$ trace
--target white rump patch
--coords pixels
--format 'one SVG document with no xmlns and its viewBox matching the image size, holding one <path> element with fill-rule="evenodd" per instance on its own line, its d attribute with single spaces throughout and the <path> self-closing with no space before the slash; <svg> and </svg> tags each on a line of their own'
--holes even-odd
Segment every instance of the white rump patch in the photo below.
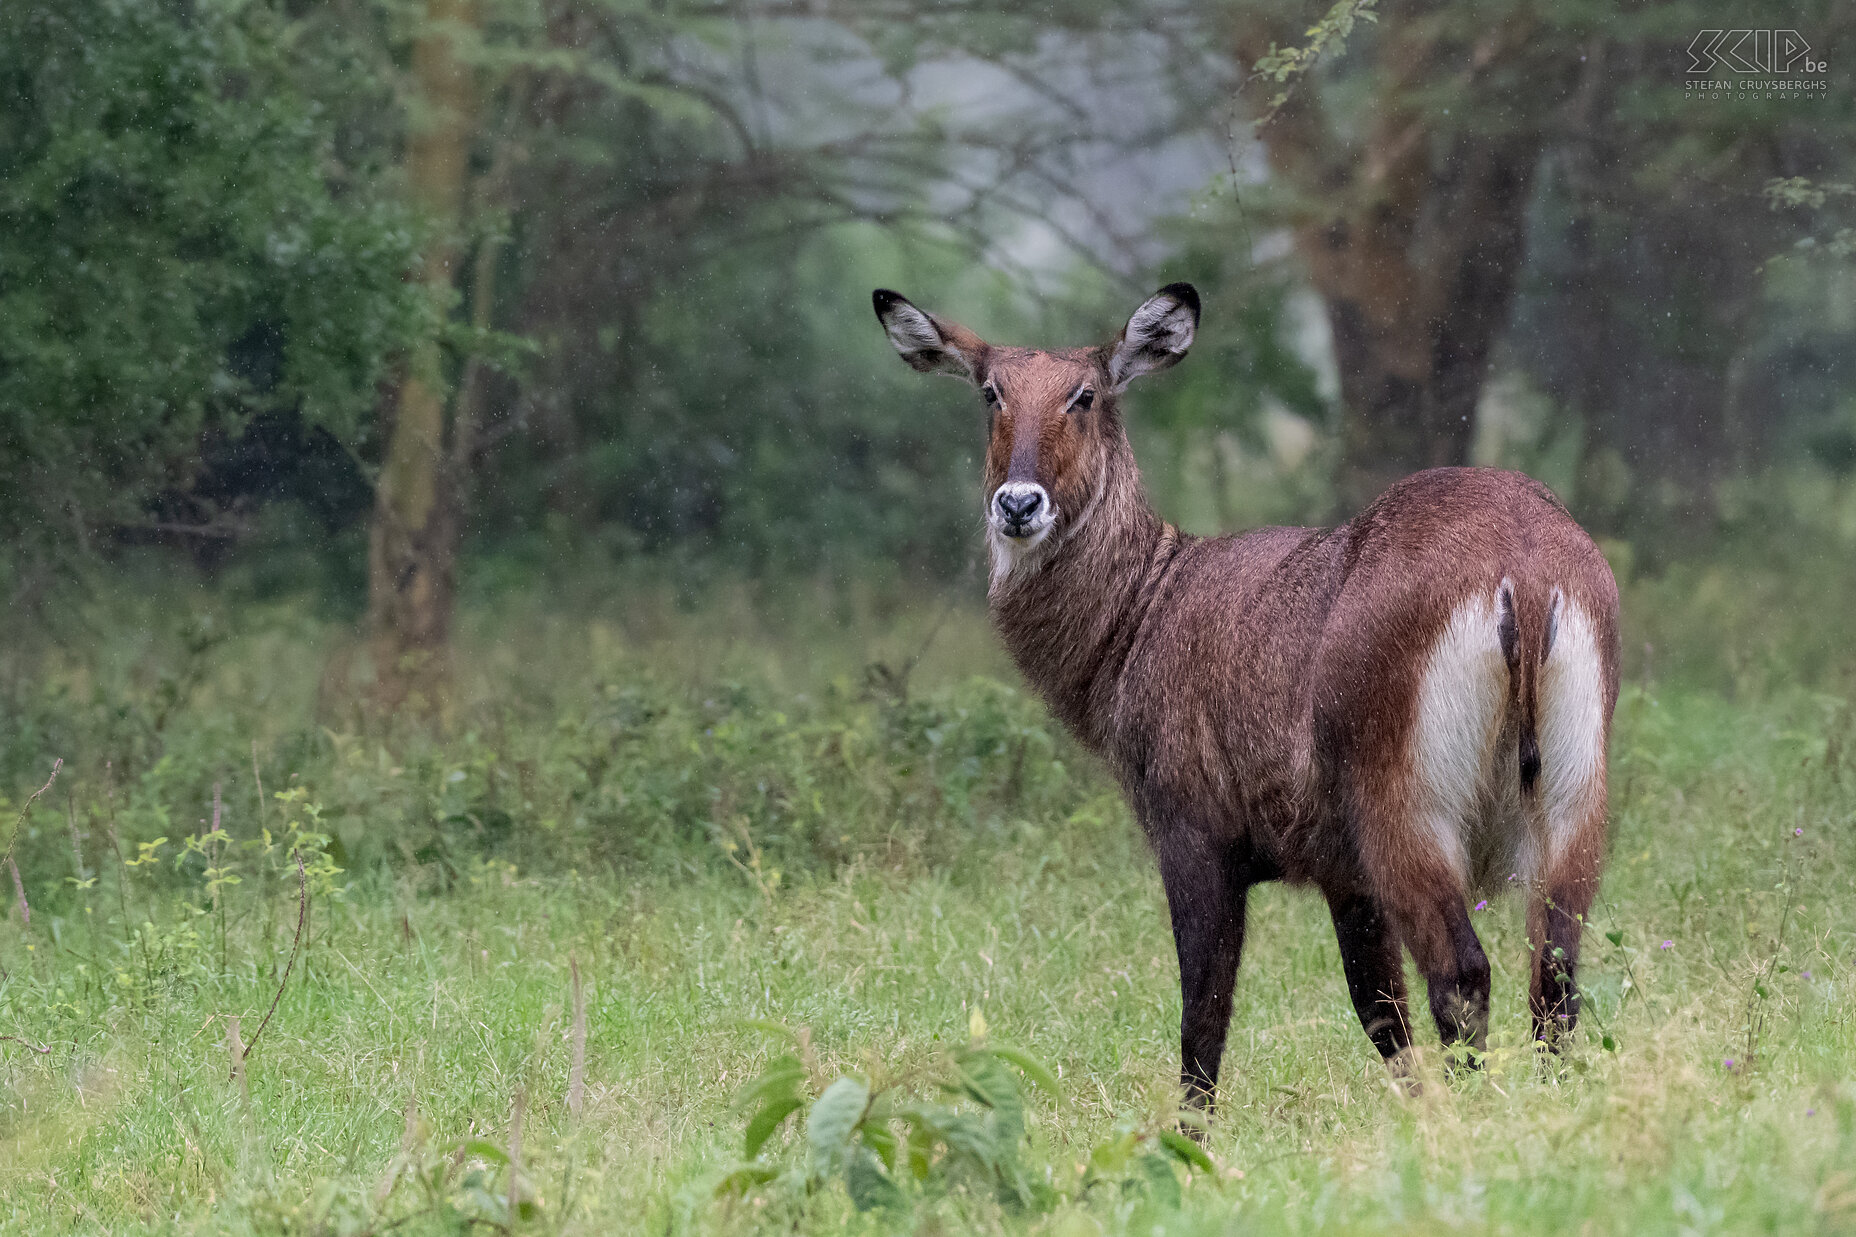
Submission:
<svg viewBox="0 0 1856 1237">
<path fill-rule="evenodd" d="M 1500 643 L 1498 599 L 1493 591 L 1459 604 L 1432 650 L 1422 676 L 1412 754 L 1416 782 L 1415 825 L 1437 846 L 1439 854 L 1466 884 L 1471 874 L 1467 835 L 1485 793 L 1500 728 L 1509 675 Z"/>
<path fill-rule="evenodd" d="M 1412 755 L 1416 839 L 1432 843 L 1468 888 L 1499 890 L 1512 875 L 1524 884 L 1533 881 L 1565 849 L 1600 798 L 1604 769 L 1604 679 L 1595 626 L 1585 612 L 1554 588 L 1547 619 L 1552 642 L 1536 681 L 1536 733 L 1542 765 L 1533 797 L 1522 796 L 1519 779 L 1519 717 L 1508 715 L 1509 673 L 1500 643 L 1500 588 L 1459 605 L 1432 649 L 1422 677 Z"/>
<path fill-rule="evenodd" d="M 1555 854 L 1568 844 L 1584 817 L 1596 807 L 1602 786 L 1605 754 L 1604 675 L 1594 623 L 1576 603 L 1564 599 L 1559 606 L 1553 643 L 1538 680 L 1537 718 L 1541 763 L 1540 791 L 1547 823 L 1548 845 Z"/>
</svg>

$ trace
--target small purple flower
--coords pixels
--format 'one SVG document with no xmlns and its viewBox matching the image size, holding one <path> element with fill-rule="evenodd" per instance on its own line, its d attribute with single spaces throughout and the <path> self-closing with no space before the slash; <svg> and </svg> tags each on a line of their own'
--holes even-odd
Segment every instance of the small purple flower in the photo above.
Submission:
<svg viewBox="0 0 1856 1237">
<path fill-rule="evenodd" d="M 1673 948 L 1674 942 L 1673 940 L 1664 940 L 1660 947 L 1663 950 L 1668 950 Z"/>
<path fill-rule="evenodd" d="M 1488 906 L 1488 899 L 1483 899 L 1477 903 L 1474 909 L 1477 911 L 1485 910 Z"/>
<path fill-rule="evenodd" d="M 1812 980 L 1813 976 L 1811 970 L 1804 970 L 1800 972 L 1803 979 L 1808 981 Z"/>
<path fill-rule="evenodd" d="M 1794 836 L 1801 837 L 1804 831 L 1801 827 L 1794 829 Z"/>
<path fill-rule="evenodd" d="M 1805 1116 L 1809 1117 L 1815 1115 L 1815 1108 L 1810 1108 L 1806 1110 Z"/>
<path fill-rule="evenodd" d="M 1735 1062 L 1733 1058 L 1729 1057 L 1724 1059 L 1724 1068 L 1730 1071 L 1734 1069 L 1735 1065 Z"/>
</svg>

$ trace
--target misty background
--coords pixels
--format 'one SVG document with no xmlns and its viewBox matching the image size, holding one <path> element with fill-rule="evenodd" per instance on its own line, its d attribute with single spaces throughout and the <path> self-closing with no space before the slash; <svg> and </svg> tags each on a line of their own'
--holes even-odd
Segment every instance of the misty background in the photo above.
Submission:
<svg viewBox="0 0 1856 1237">
<path fill-rule="evenodd" d="M 1856 531 L 1856 284 L 1851 275 L 1851 91 L 1837 47 L 1850 13 L 1823 2 L 1785 16 L 1811 47 L 1786 91 L 1695 90 L 1687 48 L 1712 18 L 1699 6 L 1203 3 L 1001 5 L 462 0 L 117 0 L 106 5 L 10 5 L 0 23 L 0 558 L 20 663 L 101 637 L 75 620 L 119 592 L 171 596 L 176 614 L 284 600 L 331 623 L 342 690 L 375 714 L 443 708 L 458 610 L 511 593 L 616 611 L 645 594 L 689 613 L 731 597 L 779 622 L 797 584 L 813 610 L 917 612 L 943 594 L 977 606 L 979 404 L 956 384 L 925 382 L 895 362 L 867 307 L 870 287 L 888 285 L 1000 342 L 1068 345 L 1105 339 L 1158 283 L 1192 280 L 1207 304 L 1196 355 L 1130 401 L 1132 429 L 1153 502 L 1192 532 L 1344 519 L 1393 478 L 1423 466 L 1470 462 L 1521 468 L 1548 482 L 1605 546 L 1621 578 L 1675 581 L 1657 604 L 1706 606 L 1707 589 L 1783 588 L 1806 608 L 1845 588 Z"/>
</svg>

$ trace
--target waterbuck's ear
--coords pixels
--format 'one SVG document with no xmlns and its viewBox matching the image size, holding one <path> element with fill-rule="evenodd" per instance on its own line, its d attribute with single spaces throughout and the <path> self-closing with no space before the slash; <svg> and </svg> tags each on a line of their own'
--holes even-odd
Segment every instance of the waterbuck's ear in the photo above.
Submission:
<svg viewBox="0 0 1856 1237">
<path fill-rule="evenodd" d="M 1183 358 L 1193 343 L 1200 314 L 1200 301 L 1196 290 L 1187 282 L 1168 284 L 1142 304 L 1131 317 L 1116 341 L 1108 348 L 1107 366 L 1113 388 L 1120 392 L 1136 377 L 1168 368 Z"/>
<path fill-rule="evenodd" d="M 920 372 L 939 372 L 977 382 L 987 345 L 969 330 L 926 313 L 896 292 L 877 288 L 872 297 L 875 311 L 890 341 L 905 362 Z"/>
</svg>

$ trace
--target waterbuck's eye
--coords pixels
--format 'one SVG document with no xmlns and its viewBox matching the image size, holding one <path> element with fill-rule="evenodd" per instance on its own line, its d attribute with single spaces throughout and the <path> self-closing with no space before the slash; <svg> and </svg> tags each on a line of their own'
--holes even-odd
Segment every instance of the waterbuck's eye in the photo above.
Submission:
<svg viewBox="0 0 1856 1237">
<path fill-rule="evenodd" d="M 999 397 L 997 391 L 991 384 L 987 383 L 981 387 L 980 392 L 983 400 L 989 408 L 996 408 L 999 403 Z"/>
<path fill-rule="evenodd" d="M 1072 408 L 1079 411 L 1087 411 L 1093 406 L 1094 392 L 1090 387 L 1082 387 L 1075 396 L 1072 403 Z"/>
</svg>

